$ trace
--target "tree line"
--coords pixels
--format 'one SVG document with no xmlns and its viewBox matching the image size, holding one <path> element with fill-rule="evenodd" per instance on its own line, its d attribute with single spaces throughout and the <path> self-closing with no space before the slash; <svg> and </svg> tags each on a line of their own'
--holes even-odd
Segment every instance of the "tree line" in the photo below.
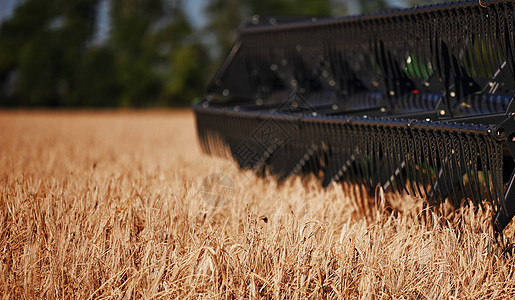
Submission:
<svg viewBox="0 0 515 300">
<path fill-rule="evenodd" d="M 206 25 L 200 29 L 193 26 L 185 13 L 183 0 L 25 0 L 16 9 L 13 15 L 0 25 L 0 106 L 27 107 L 139 107 L 188 106 L 202 94 L 205 85 L 223 59 L 236 36 L 238 27 L 253 15 L 306 15 L 329 16 L 346 14 L 348 9 L 345 1 L 321 0 L 209 0 L 205 8 Z M 360 11 L 372 11 L 386 8 L 389 3 L 385 0 L 354 1 Z M 109 32 L 102 36 L 98 35 L 101 14 L 98 9 L 104 4 L 103 12 L 108 14 Z"/>
</svg>

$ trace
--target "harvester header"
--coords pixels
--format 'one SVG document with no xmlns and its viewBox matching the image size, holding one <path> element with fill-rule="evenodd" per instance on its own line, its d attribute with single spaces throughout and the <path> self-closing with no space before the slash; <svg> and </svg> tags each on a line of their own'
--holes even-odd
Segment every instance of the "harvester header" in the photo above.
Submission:
<svg viewBox="0 0 515 300">
<path fill-rule="evenodd" d="M 515 3 L 511 1 L 466 1 L 339 18 L 254 18 L 241 32 L 226 60 L 207 87 L 203 100 L 195 108 L 198 134 L 202 150 L 210 154 L 233 157 L 242 168 L 249 168 L 261 173 L 269 172 L 281 179 L 294 174 L 313 173 L 326 186 L 332 182 L 345 180 L 364 185 L 373 190 L 379 185 L 385 189 L 421 197 L 433 206 L 448 200 L 457 207 L 469 199 L 480 206 L 486 200 L 492 202 L 495 212 L 492 223 L 495 231 L 500 234 L 515 214 L 514 158 L 515 154 Z"/>
</svg>

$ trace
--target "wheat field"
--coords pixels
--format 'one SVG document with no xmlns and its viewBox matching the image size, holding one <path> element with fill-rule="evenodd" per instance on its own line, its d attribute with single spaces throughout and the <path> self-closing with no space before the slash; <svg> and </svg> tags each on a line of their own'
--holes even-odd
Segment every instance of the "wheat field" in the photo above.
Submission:
<svg viewBox="0 0 515 300">
<path fill-rule="evenodd" d="M 459 298 L 472 299 L 511 298 L 515 295 L 515 264 L 511 243 L 514 232 L 512 223 L 507 230 L 504 245 L 495 244 L 491 238 L 489 205 L 484 210 L 469 207 L 453 210 L 443 207 L 431 211 L 422 209 L 421 199 L 378 192 L 371 198 L 357 185 L 334 184 L 324 191 L 314 179 L 294 177 L 279 185 L 274 180 L 239 171 L 231 161 L 201 155 L 196 139 L 193 113 L 189 111 L 152 111 L 86 112 L 12 111 L 0 113 L 0 293 L 4 299 L 42 298 L 79 299 L 261 298 L 274 299 L 305 298 L 362 298 L 366 299 L 421 298 Z"/>
</svg>

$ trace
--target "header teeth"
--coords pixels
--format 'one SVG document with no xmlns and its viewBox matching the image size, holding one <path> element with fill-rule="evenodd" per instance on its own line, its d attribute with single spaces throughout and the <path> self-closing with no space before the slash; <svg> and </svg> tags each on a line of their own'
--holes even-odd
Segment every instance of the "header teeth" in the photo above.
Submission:
<svg viewBox="0 0 515 300">
<path fill-rule="evenodd" d="M 354 119 L 353 123 L 346 122 L 347 118 L 319 116 L 308 121 L 299 118 L 295 124 L 285 116 L 277 115 L 273 118 L 262 118 L 240 112 L 197 111 L 197 124 L 201 146 L 204 152 L 222 156 L 233 156 L 242 167 L 257 170 L 267 170 L 281 178 L 295 174 L 314 173 L 326 187 L 332 181 L 349 180 L 369 187 L 372 192 L 379 183 L 384 189 L 425 198 L 429 203 L 438 204 L 447 199 L 455 206 L 459 206 L 463 200 L 470 200 L 479 205 L 487 198 L 495 207 L 504 205 L 502 172 L 503 166 L 502 144 L 491 137 L 484 126 L 474 132 L 467 127 L 469 131 L 450 130 L 463 125 L 441 122 L 422 126 L 414 120 L 368 119 Z"/>
<path fill-rule="evenodd" d="M 432 205 L 448 201 L 457 207 L 469 199 L 480 206 L 486 198 L 500 215 L 495 217 L 497 230 L 504 228 L 515 213 L 515 173 L 510 177 L 515 166 L 515 120 L 506 113 L 515 113 L 515 33 L 515 1 L 501 0 L 490 1 L 485 9 L 474 0 L 425 7 L 332 19 L 303 19 L 254 17 L 251 24 L 242 30 L 226 60 L 207 88 L 204 104 L 195 106 L 200 143 L 204 152 L 233 157 L 242 168 L 249 168 L 261 173 L 267 171 L 282 179 L 289 175 L 312 173 L 326 186 L 334 181 L 348 180 L 367 187 L 372 191 L 379 185 L 392 191 L 423 197 Z"/>
</svg>

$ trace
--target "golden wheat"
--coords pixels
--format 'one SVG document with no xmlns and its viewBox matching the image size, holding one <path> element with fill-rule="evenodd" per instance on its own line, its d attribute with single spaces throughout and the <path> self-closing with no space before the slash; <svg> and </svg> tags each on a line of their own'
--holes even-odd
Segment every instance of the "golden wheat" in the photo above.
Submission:
<svg viewBox="0 0 515 300">
<path fill-rule="evenodd" d="M 455 211 L 435 213 L 422 210 L 421 199 L 378 193 L 374 200 L 358 186 L 335 184 L 325 191 L 314 179 L 294 177 L 281 184 L 240 171 L 230 161 L 206 157 L 199 152 L 195 136 L 193 114 L 187 111 L 164 112 L 0 112 L 0 292 L 3 298 L 77 298 L 86 299 L 109 298 L 330 298 L 512 298 L 515 294 L 515 265 L 511 248 L 494 245 L 489 235 L 491 209 L 487 205 L 484 210 L 465 207 Z M 506 232 L 509 241 L 515 232 L 511 224 Z M 216 191 L 217 179 L 225 184 Z"/>
</svg>

